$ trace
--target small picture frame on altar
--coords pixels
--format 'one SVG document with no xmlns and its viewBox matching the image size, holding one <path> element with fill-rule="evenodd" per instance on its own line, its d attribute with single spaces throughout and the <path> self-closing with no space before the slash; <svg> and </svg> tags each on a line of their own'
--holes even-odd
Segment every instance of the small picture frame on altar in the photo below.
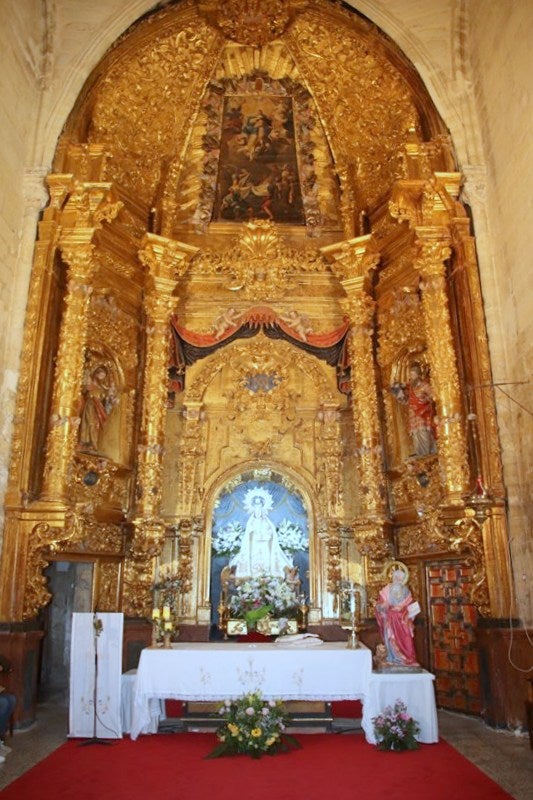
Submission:
<svg viewBox="0 0 533 800">
<path fill-rule="evenodd" d="M 227 623 L 227 636 L 246 635 L 248 631 L 246 621 L 241 619 L 229 619 Z"/>
<path fill-rule="evenodd" d="M 283 631 L 280 629 L 280 625 L 278 620 L 270 620 L 270 635 L 279 635 L 283 632 L 284 634 L 297 634 L 298 632 L 297 621 L 294 619 L 289 619 L 287 622 L 286 627 L 284 627 Z"/>
</svg>

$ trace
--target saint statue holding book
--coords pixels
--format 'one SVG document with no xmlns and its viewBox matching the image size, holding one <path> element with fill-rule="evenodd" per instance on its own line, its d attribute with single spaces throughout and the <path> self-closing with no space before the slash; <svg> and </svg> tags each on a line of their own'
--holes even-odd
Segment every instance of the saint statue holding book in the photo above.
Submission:
<svg viewBox="0 0 533 800">
<path fill-rule="evenodd" d="M 413 602 L 413 598 L 407 584 L 408 576 L 408 569 L 402 562 L 394 561 L 389 567 L 390 582 L 380 591 L 375 610 L 376 619 L 387 654 L 385 665 L 394 666 L 415 667 L 419 666 L 416 657 L 414 645 L 414 628 L 413 619 L 420 610 L 418 603 Z"/>
</svg>

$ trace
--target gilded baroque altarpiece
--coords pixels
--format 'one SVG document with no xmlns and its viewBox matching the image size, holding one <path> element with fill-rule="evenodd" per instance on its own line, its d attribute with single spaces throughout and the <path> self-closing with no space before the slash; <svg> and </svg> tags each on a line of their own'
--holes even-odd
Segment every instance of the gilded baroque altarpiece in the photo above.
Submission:
<svg viewBox="0 0 533 800">
<path fill-rule="evenodd" d="M 322 0 L 275 3 L 246 17 L 235 3 L 186 1 L 167 8 L 130 29 L 97 67 L 65 129 L 48 182 L 50 202 L 40 223 L 27 316 L 7 503 L 1 593 L 4 619 L 33 619 L 50 599 L 43 569 L 54 558 L 94 561 L 93 603 L 101 610 L 122 610 L 130 617 L 150 617 L 154 574 L 160 566 L 173 561 L 179 578 L 178 624 L 208 631 L 218 599 L 212 592 L 213 522 L 221 501 L 244 484 L 294 500 L 306 531 L 305 578 L 312 626 L 337 623 L 339 583 L 349 577 L 366 586 L 369 602 L 375 598 L 386 564 L 396 557 L 411 566 L 411 586 L 427 613 L 426 568 L 434 560 L 451 560 L 472 569 L 471 598 L 480 614 L 504 616 L 510 605 L 502 476 L 474 239 L 460 198 L 462 177 L 456 169 L 448 136 L 419 80 L 392 44 L 365 20 Z"/>
</svg>

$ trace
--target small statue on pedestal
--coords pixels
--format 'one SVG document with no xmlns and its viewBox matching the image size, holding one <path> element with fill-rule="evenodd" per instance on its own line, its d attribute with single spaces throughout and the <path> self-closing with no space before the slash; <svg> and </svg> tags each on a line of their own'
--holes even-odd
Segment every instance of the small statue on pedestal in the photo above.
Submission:
<svg viewBox="0 0 533 800">
<path fill-rule="evenodd" d="M 406 565 L 398 561 L 392 561 L 386 570 L 391 581 L 380 591 L 375 610 L 375 615 L 386 652 L 386 660 L 380 659 L 380 669 L 395 669 L 400 671 L 411 668 L 419 669 L 414 646 L 414 628 L 413 619 L 420 610 L 419 604 L 414 602 L 407 584 L 409 574 Z"/>
</svg>

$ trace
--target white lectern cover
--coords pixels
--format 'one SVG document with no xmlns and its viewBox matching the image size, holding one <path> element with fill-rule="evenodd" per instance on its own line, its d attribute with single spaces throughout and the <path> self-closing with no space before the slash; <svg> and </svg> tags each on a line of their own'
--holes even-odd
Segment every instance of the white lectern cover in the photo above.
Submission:
<svg viewBox="0 0 533 800">
<path fill-rule="evenodd" d="M 74 737 L 111 739 L 122 737 L 121 711 L 121 683 L 122 661 L 123 613 L 77 613 L 73 613 L 70 668 L 69 736 Z"/>
</svg>

